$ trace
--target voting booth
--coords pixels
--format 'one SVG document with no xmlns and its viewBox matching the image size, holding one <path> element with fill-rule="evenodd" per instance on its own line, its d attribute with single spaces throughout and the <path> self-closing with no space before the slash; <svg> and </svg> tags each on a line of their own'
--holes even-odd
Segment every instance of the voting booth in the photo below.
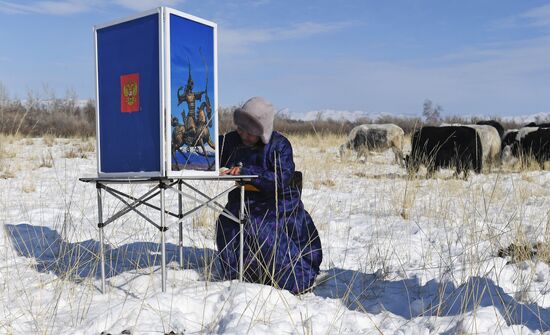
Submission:
<svg viewBox="0 0 550 335">
<path fill-rule="evenodd" d="M 161 7 L 132 17 L 94 27 L 97 113 L 97 168 L 99 177 L 137 177 L 211 176 L 218 174 L 219 164 L 217 141 L 218 134 L 217 105 L 217 27 L 215 23 L 166 7 Z"/>
<path fill-rule="evenodd" d="M 159 230 L 160 241 L 162 292 L 166 291 L 166 264 L 165 233 L 169 228 L 168 218 L 172 218 L 172 224 L 179 224 L 179 264 L 183 269 L 183 222 L 201 208 L 210 208 L 240 225 L 239 281 L 243 280 L 243 257 L 245 210 L 245 184 L 258 176 L 243 175 L 219 175 L 219 162 L 217 104 L 217 28 L 216 24 L 170 8 L 161 7 L 138 15 L 94 27 L 96 89 L 97 177 L 78 178 L 84 182 L 95 184 L 97 193 L 99 239 L 100 244 L 99 263 L 101 274 L 101 291 L 105 292 L 108 277 L 114 274 L 106 268 L 105 237 L 104 227 L 129 213 L 135 213 Z M 241 204 L 238 218 L 228 211 L 218 201 L 232 191 L 240 189 Z M 124 204 L 119 210 L 104 217 L 103 203 L 106 193 Z M 215 182 L 223 189 L 212 196 L 192 181 Z M 127 192 L 126 185 L 145 184 L 150 188 L 139 196 Z M 166 193 L 178 195 L 177 210 L 166 207 Z M 146 207 L 159 214 L 158 219 L 147 215 L 139 207 Z M 184 200 L 189 198 L 192 208 L 184 208 Z"/>
</svg>

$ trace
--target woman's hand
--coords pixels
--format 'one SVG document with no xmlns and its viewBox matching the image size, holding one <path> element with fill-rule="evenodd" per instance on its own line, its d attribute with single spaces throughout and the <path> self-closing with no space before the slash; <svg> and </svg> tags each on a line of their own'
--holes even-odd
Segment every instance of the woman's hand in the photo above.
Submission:
<svg viewBox="0 0 550 335">
<path fill-rule="evenodd" d="M 236 166 L 228 169 L 220 169 L 220 174 L 221 176 L 226 175 L 239 175 L 241 171 L 241 167 L 240 166 Z"/>
</svg>

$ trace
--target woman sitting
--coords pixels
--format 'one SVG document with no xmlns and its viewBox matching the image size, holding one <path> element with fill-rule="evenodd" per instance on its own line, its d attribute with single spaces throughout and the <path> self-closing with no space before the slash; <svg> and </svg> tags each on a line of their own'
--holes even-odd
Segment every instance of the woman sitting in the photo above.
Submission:
<svg viewBox="0 0 550 335">
<path fill-rule="evenodd" d="M 245 212 L 247 217 L 244 226 L 244 277 L 246 281 L 272 285 L 299 295 L 311 288 L 319 271 L 322 258 L 321 242 L 316 228 L 309 214 L 305 209 L 300 198 L 300 188 L 293 184 L 295 169 L 291 144 L 284 136 L 272 129 L 275 110 L 272 104 L 260 97 L 253 97 L 235 111 L 233 119 L 237 130 L 221 136 L 219 145 L 221 152 L 220 165 L 229 168 L 221 174 L 240 175 L 258 175 L 245 188 Z M 224 276 L 228 279 L 238 278 L 239 250 L 239 224 L 223 216 L 219 216 L 217 223 L 216 240 Z M 226 209 L 238 218 L 240 208 L 240 189 L 229 192 Z"/>
</svg>

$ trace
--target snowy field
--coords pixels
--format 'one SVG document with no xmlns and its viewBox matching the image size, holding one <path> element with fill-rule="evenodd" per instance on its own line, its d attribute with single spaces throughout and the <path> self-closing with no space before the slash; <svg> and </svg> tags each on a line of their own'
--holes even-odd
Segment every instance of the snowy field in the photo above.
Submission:
<svg viewBox="0 0 550 335">
<path fill-rule="evenodd" d="M 102 295 L 99 266 L 96 190 L 93 185 L 79 182 L 79 177 L 96 175 L 96 163 L 93 140 L 41 138 L 37 139 L 0 138 L 0 272 L 0 334 L 194 334 L 198 333 L 255 334 L 537 334 L 550 331 L 550 218 L 550 173 L 542 171 L 498 170 L 470 176 L 468 180 L 454 179 L 450 170 L 439 171 L 433 179 L 409 178 L 404 169 L 392 163 L 393 152 L 370 156 L 367 162 L 335 157 L 344 138 L 292 137 L 297 168 L 304 173 L 303 201 L 319 229 L 324 251 L 321 275 L 313 292 L 298 296 L 267 286 L 216 279 L 214 225 L 216 214 L 206 209 L 184 223 L 184 269 L 179 269 L 178 230 L 173 218 L 168 218 L 167 247 L 169 265 L 166 294 L 161 292 L 159 231 L 134 213 L 105 227 L 108 271 L 107 291 Z M 104 198 L 104 218 L 121 209 L 121 202 L 107 194 Z M 211 195 L 227 186 L 212 183 L 195 183 Z M 140 195 L 147 189 L 143 186 L 122 186 L 130 194 Z M 177 198 L 170 194 L 166 205 L 176 209 Z M 154 211 L 142 210 L 153 218 L 158 218 Z M 194 203 L 188 200 L 183 206 L 190 209 Z"/>
</svg>

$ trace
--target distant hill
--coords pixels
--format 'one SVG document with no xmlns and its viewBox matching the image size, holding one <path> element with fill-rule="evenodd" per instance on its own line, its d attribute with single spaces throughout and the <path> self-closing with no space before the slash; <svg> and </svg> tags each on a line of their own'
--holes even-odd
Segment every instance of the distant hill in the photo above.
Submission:
<svg viewBox="0 0 550 335">
<path fill-rule="evenodd" d="M 421 114 L 415 115 L 409 115 L 358 111 L 336 110 L 327 109 L 325 110 L 317 110 L 300 113 L 294 112 L 290 113 L 285 111 L 284 115 L 291 119 L 305 121 L 313 121 L 317 120 L 324 121 L 328 120 L 341 121 L 346 121 L 355 122 L 362 119 L 371 120 L 375 122 L 380 119 L 387 118 L 407 118 L 416 117 L 421 118 Z M 511 116 L 496 116 L 478 115 L 463 115 L 457 116 L 463 119 L 473 119 L 486 120 L 495 119 L 518 124 L 526 124 L 532 122 L 540 123 L 550 121 L 550 112 L 546 113 L 539 113 L 527 115 Z M 453 118 L 450 116 L 443 115 L 443 119 Z"/>
<path fill-rule="evenodd" d="M 327 109 L 325 110 L 320 110 L 310 111 L 302 113 L 287 113 L 288 117 L 292 119 L 305 121 L 326 120 L 332 120 L 336 121 L 343 120 L 347 121 L 354 122 L 361 119 L 367 119 L 375 121 L 381 118 L 390 116 L 391 117 L 395 117 L 410 118 L 412 115 L 397 115 L 385 113 L 378 113 L 362 111 L 357 111 L 335 110 Z"/>
</svg>

